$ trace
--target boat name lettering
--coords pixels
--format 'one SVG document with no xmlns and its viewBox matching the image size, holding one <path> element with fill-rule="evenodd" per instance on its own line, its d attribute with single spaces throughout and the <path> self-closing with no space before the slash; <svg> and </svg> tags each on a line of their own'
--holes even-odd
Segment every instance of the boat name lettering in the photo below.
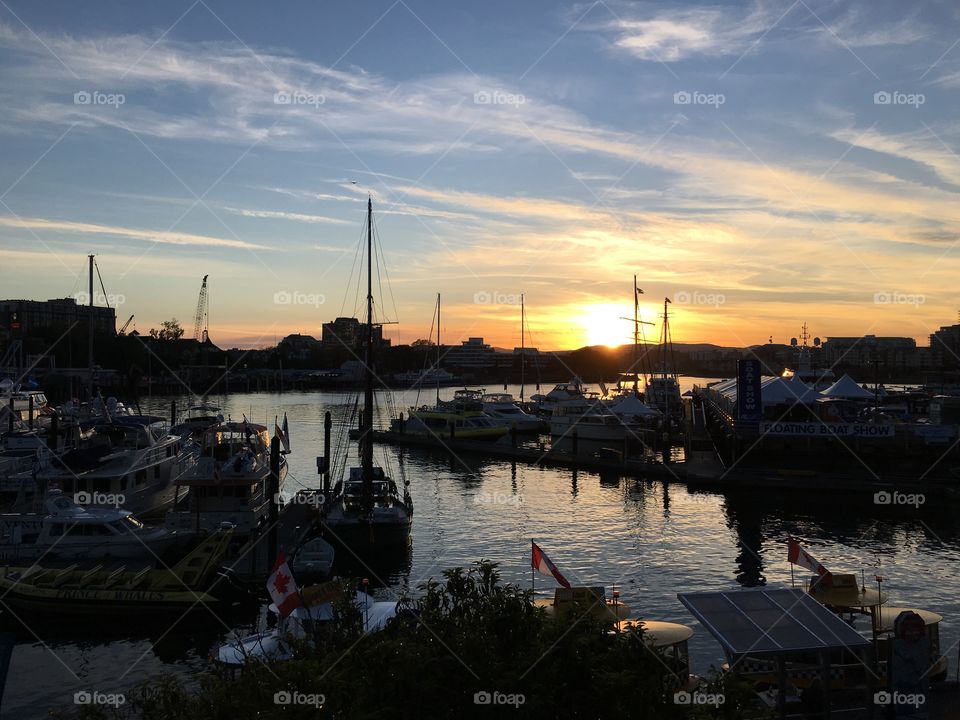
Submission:
<svg viewBox="0 0 960 720">
<path fill-rule="evenodd" d="M 164 597 L 164 592 L 140 590 L 115 590 L 112 594 L 111 600 L 123 602 L 128 601 L 142 602 L 147 601 L 161 601 Z M 74 600 L 95 600 L 104 599 L 103 595 L 104 591 L 96 589 L 69 588 L 58 590 L 55 597 Z"/>
<path fill-rule="evenodd" d="M 895 436 L 895 427 L 889 424 L 851 423 L 790 422 L 779 422 L 768 421 L 760 423 L 760 433 L 768 435 L 821 437 L 876 437 L 891 438 Z"/>
</svg>

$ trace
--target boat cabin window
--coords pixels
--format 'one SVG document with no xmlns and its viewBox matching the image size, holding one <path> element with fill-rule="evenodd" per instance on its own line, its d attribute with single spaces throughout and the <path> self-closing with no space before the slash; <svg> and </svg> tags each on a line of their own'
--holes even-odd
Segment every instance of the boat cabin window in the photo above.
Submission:
<svg viewBox="0 0 960 720">
<path fill-rule="evenodd" d="M 108 527 L 101 524 L 86 524 L 74 524 L 67 530 L 66 535 L 70 537 L 82 537 L 107 536 L 112 535 Z"/>
</svg>

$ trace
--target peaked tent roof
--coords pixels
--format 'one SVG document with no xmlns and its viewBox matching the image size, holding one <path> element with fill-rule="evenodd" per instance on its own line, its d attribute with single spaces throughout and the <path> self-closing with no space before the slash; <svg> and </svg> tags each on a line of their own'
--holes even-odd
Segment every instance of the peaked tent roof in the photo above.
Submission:
<svg viewBox="0 0 960 720">
<path fill-rule="evenodd" d="M 609 408 L 617 415 L 658 416 L 662 414 L 659 411 L 645 404 L 634 395 L 630 394 L 624 396 Z"/>
<path fill-rule="evenodd" d="M 866 399 L 875 397 L 872 393 L 864 389 L 855 382 L 848 374 L 844 374 L 841 378 L 828 388 L 821 393 L 827 397 L 851 399 Z"/>
</svg>

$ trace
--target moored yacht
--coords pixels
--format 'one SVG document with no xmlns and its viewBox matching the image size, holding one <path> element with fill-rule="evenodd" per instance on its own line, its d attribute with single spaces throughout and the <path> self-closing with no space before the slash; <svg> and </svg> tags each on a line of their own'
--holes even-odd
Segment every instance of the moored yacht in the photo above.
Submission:
<svg viewBox="0 0 960 720">
<path fill-rule="evenodd" d="M 483 390 L 462 389 L 455 392 L 453 400 L 447 401 L 439 401 L 433 406 L 424 405 L 418 408 L 411 408 L 405 421 L 394 420 L 392 428 L 401 432 L 443 439 L 455 438 L 466 439 L 496 439 L 506 434 L 509 429 L 507 425 L 484 411 Z"/>
<path fill-rule="evenodd" d="M 211 426 L 225 421 L 220 407 L 208 404 L 200 404 L 189 408 L 185 418 L 171 428 L 171 434 L 178 435 L 185 439 L 202 435 L 205 430 Z"/>
<path fill-rule="evenodd" d="M 178 497 L 181 489 L 189 491 L 186 495 L 187 507 L 167 512 L 166 523 L 167 528 L 206 530 L 214 530 L 229 522 L 237 535 L 250 534 L 266 521 L 270 502 L 270 441 L 266 426 L 245 422 L 228 422 L 212 425 L 204 431 L 200 443 L 199 456 L 191 469 L 179 477 L 176 484 Z M 281 452 L 277 492 L 281 491 L 287 472 L 286 458 Z"/>
<path fill-rule="evenodd" d="M 115 558 L 151 560 L 165 556 L 173 550 L 184 549 L 193 537 L 189 534 L 169 532 L 162 528 L 146 526 L 134 518 L 129 511 L 117 508 L 79 506 L 59 491 L 51 490 L 47 492 L 46 513 L 0 513 L 0 560 L 11 561 L 45 558 L 63 560 Z"/>
<path fill-rule="evenodd" d="M 571 439 L 575 434 L 577 438 L 586 440 L 613 441 L 623 441 L 631 430 L 627 423 L 601 402 L 597 396 L 586 396 L 582 401 L 574 401 L 558 404 L 553 411 L 549 418 L 551 436 Z"/>
<path fill-rule="evenodd" d="M 550 416 L 558 405 L 575 401 L 585 401 L 585 389 L 580 378 L 575 378 L 569 382 L 558 384 L 546 394 L 536 394 L 531 397 L 531 401 L 535 402 L 539 413 L 546 416 Z"/>
<path fill-rule="evenodd" d="M 81 423 L 78 444 L 60 455 L 50 454 L 35 473 L 23 473 L 15 477 L 22 481 L 35 480 L 36 493 L 32 499 L 35 509 L 40 506 L 47 488 L 58 488 L 82 505 L 121 505 L 137 516 L 162 511 L 174 501 L 175 481 L 191 467 L 195 459 L 190 452 L 181 452 L 183 445 L 181 438 L 166 433 L 162 428 L 162 418 L 146 416 L 121 416 L 113 419 L 103 418 Z"/>
<path fill-rule="evenodd" d="M 482 407 L 484 413 L 509 428 L 515 428 L 517 432 L 539 432 L 545 427 L 545 423 L 539 418 L 524 411 L 515 401 L 512 395 L 507 393 L 489 393 L 481 395 Z"/>
</svg>

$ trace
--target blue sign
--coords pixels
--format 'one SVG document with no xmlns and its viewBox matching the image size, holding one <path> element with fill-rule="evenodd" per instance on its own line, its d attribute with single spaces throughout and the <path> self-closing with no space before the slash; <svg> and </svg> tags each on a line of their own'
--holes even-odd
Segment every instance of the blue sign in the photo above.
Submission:
<svg viewBox="0 0 960 720">
<path fill-rule="evenodd" d="M 756 359 L 739 359 L 737 369 L 737 422 L 742 423 L 759 423 L 763 418 L 763 410 L 761 394 L 761 373 L 762 369 L 760 361 Z"/>
</svg>

